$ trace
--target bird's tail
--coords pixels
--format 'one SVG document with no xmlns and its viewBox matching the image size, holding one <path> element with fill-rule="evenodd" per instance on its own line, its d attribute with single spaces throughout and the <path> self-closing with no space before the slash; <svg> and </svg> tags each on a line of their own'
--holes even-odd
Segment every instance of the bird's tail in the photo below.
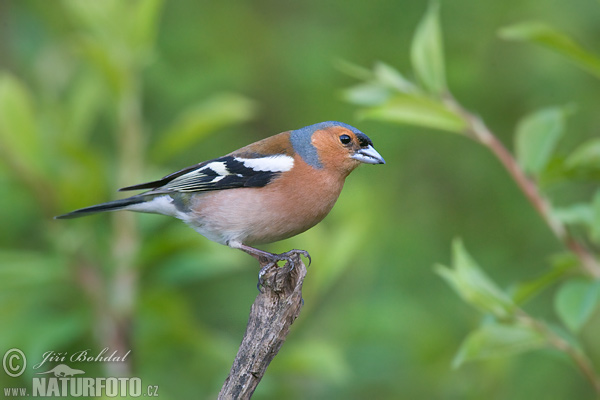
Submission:
<svg viewBox="0 0 600 400">
<path fill-rule="evenodd" d="M 126 209 L 131 206 L 143 203 L 149 200 L 146 196 L 137 195 L 127 198 L 108 202 L 83 208 L 61 215 L 55 217 L 55 219 L 67 219 L 76 218 L 106 211 L 114 211 Z"/>
</svg>

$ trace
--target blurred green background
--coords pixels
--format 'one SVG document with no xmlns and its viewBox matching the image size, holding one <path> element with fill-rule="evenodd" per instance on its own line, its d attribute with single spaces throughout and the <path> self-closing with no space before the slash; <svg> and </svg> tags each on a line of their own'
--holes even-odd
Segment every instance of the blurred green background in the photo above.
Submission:
<svg viewBox="0 0 600 400">
<path fill-rule="evenodd" d="M 255 399 L 470 399 L 593 398 L 591 387 L 566 357 L 549 350 L 450 367 L 462 339 L 479 324 L 481 317 L 466 306 L 433 270 L 434 263 L 449 263 L 451 240 L 458 235 L 491 277 L 503 287 L 536 277 L 548 269 L 548 258 L 563 250 L 499 163 L 484 148 L 458 135 L 356 119 L 356 107 L 342 101 L 342 89 L 357 83 L 339 70 L 340 59 L 368 67 L 379 59 L 405 72 L 410 70 L 410 41 L 427 4 L 423 1 L 272 1 L 236 2 L 84 1 L 0 0 L 0 10 L 0 240 L 0 352 L 18 346 L 34 364 L 44 352 L 112 349 L 131 350 L 129 365 L 68 365 L 86 370 L 87 376 L 129 374 L 158 387 L 160 399 L 215 398 L 235 356 L 256 291 L 257 265 L 250 256 L 207 241 L 180 222 L 161 216 L 119 213 L 59 222 L 51 216 L 118 197 L 117 188 L 157 178 L 188 165 L 221 155 L 266 136 L 326 120 L 339 120 L 354 125 L 369 135 L 388 164 L 362 167 L 351 175 L 335 208 L 322 224 L 297 237 L 264 248 L 276 252 L 297 248 L 309 250 L 313 259 L 304 287 L 305 307 L 255 393 Z M 558 148 L 568 151 L 584 139 L 598 134 L 598 82 L 546 50 L 497 38 L 499 28 L 528 19 L 544 20 L 592 49 L 600 50 L 600 4 L 596 1 L 519 0 L 488 2 L 456 0 L 441 2 L 448 85 L 464 105 L 481 115 L 509 148 L 517 119 L 537 108 L 572 103 L 578 107 Z M 551 323 L 557 321 L 551 289 L 527 304 L 526 310 Z M 557 184 L 548 190 L 559 204 L 579 199 L 590 190 L 566 190 Z M 21 379 L 0 374 L 1 387 L 29 386 L 34 372 L 30 367 Z M 596 311 L 583 335 L 593 341 L 600 331 L 600 316 Z M 600 364 L 600 347 L 587 355 Z"/>
</svg>

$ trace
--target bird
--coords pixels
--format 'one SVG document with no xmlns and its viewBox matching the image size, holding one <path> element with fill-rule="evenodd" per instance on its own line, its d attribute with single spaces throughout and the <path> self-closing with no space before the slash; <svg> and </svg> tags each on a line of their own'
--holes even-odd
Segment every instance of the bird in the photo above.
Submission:
<svg viewBox="0 0 600 400">
<path fill-rule="evenodd" d="M 358 129 L 342 122 L 326 121 L 277 134 L 255 142 L 223 156 L 193 165 L 154 181 L 122 188 L 118 191 L 147 190 L 130 197 L 90 206 L 54 217 L 58 219 L 70 219 L 102 212 L 123 210 L 167 215 L 180 219 L 209 240 L 243 251 L 254 257 L 263 265 L 286 261 L 293 263 L 294 254 L 302 254 L 310 260 L 310 254 L 304 250 L 293 250 L 276 255 L 253 246 L 275 242 L 300 234 L 322 221 L 337 201 L 347 176 L 361 164 L 385 164 L 383 157 L 376 151 L 370 138 Z"/>
</svg>

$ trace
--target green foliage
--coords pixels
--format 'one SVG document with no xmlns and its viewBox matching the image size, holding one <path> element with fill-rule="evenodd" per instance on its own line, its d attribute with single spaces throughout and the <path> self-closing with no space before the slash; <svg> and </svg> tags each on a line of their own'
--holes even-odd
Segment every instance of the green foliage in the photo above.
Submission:
<svg viewBox="0 0 600 400">
<path fill-rule="evenodd" d="M 358 114 L 359 118 L 380 120 L 397 123 L 410 124 L 453 132 L 460 133 L 464 130 L 465 124 L 457 115 L 446 108 L 439 102 L 421 94 L 398 94 L 388 99 L 384 104 L 366 109 Z"/>
<path fill-rule="evenodd" d="M 597 172 L 600 171 L 600 138 L 595 138 L 583 143 L 572 152 L 566 160 L 566 164 L 569 168 L 576 169 L 589 169 Z"/>
<path fill-rule="evenodd" d="M 529 325 L 521 323 L 502 324 L 495 322 L 483 324 L 483 325 L 470 333 L 461 345 L 452 363 L 455 368 L 467 362 L 489 358 L 506 357 L 527 351 L 538 349 L 547 345 L 547 341 L 541 333 Z"/>
<path fill-rule="evenodd" d="M 439 20 L 439 3 L 436 1 L 432 1 L 426 14 L 419 24 L 415 32 L 411 49 L 411 59 L 414 70 L 423 86 L 431 93 L 435 95 L 440 95 L 446 90 L 445 69 L 444 62 L 442 38 Z"/>
<path fill-rule="evenodd" d="M 47 44 L 60 58 L 61 65 L 73 74 L 67 81 L 60 81 L 58 76 L 43 72 L 43 92 L 37 93 L 15 74 L 0 71 L 0 166 L 10 174 L 8 182 L 14 190 L 26 189 L 32 204 L 22 205 L 35 215 L 34 228 L 10 250 L 0 246 L 0 319 L 12 327 L 0 336 L 1 348 L 21 347 L 31 359 L 41 359 L 41 355 L 49 350 L 71 353 L 85 348 L 96 352 L 125 340 L 143 343 L 147 336 L 136 334 L 128 338 L 113 329 L 125 318 L 128 325 L 155 299 L 138 298 L 135 284 L 145 273 L 135 259 L 142 258 L 138 238 L 149 239 L 162 228 L 152 224 L 142 231 L 122 217 L 108 224 L 106 219 L 90 220 L 86 223 L 60 224 L 50 218 L 62 211 L 107 200 L 117 184 L 113 179 L 142 179 L 134 173 L 142 169 L 146 142 L 142 138 L 151 124 L 143 122 L 140 112 L 142 105 L 143 71 L 153 56 L 163 1 L 111 1 L 87 4 L 65 0 L 59 4 L 62 16 L 75 27 L 60 38 L 60 43 Z M 182 112 L 168 128 L 164 139 L 157 142 L 162 160 L 175 158 L 225 127 L 249 120 L 255 113 L 254 103 L 241 95 L 233 93 L 213 96 Z M 153 259 L 167 265 L 169 257 L 193 244 L 180 241 L 177 248 L 162 245 L 153 247 Z M 193 330 L 187 322 L 193 314 L 185 302 L 180 314 L 172 313 L 172 323 Z M 165 290 L 165 283 L 149 281 L 142 292 L 155 290 L 165 298 L 172 295 Z M 86 371 L 102 376 L 114 375 L 109 363 Z M 216 256 L 203 262 L 214 264 L 226 262 Z M 166 311 L 156 308 L 155 312 L 164 320 Z M 154 344 L 161 332 L 150 333 Z M 210 279 L 210 275 L 194 277 L 200 281 Z M 217 350 L 212 357 L 222 357 Z"/>
<path fill-rule="evenodd" d="M 453 245 L 453 252 L 452 269 L 442 266 L 438 266 L 436 270 L 456 291 L 464 300 L 483 312 L 491 314 L 500 319 L 506 319 L 513 316 L 516 308 L 510 297 L 501 291 L 496 285 L 481 269 L 467 252 L 462 242 L 456 239 Z"/>
<path fill-rule="evenodd" d="M 440 97 L 446 90 L 445 73 L 441 32 L 439 24 L 439 4 L 435 1 L 430 4 L 429 9 L 417 28 L 411 48 L 411 59 L 414 70 L 425 90 L 408 80 L 397 70 L 382 62 L 376 63 L 371 72 L 346 62 L 341 65 L 343 71 L 366 82 L 343 91 L 343 98 L 347 101 L 368 107 L 358 113 L 359 118 L 415 125 L 458 133 L 464 133 L 466 125 L 462 118 L 443 104 Z"/>
<path fill-rule="evenodd" d="M 583 327 L 599 304 L 600 300 L 600 281 L 595 281 L 576 279 L 578 280 L 570 280 L 564 283 L 560 288 L 555 298 L 555 305 L 556 311 L 565 325 L 572 331 L 576 333 L 580 332 Z"/>
<path fill-rule="evenodd" d="M 488 277 L 467 252 L 461 240 L 455 240 L 453 246 L 452 269 L 438 265 L 436 270 L 454 289 L 465 301 L 483 313 L 492 315 L 497 321 L 485 323 L 468 335 L 461 345 L 451 364 L 457 368 L 466 362 L 497 357 L 504 357 L 531 350 L 537 349 L 547 344 L 548 340 L 542 332 L 521 316 L 521 312 L 511 298 L 505 293 Z M 531 291 L 538 289 L 539 283 L 535 286 L 525 289 Z M 543 278 L 548 281 L 548 276 Z"/>
<path fill-rule="evenodd" d="M 522 282 L 518 282 L 511 290 L 511 297 L 516 305 L 522 306 L 529 300 L 540 294 L 545 290 L 551 287 L 567 277 L 574 269 L 578 267 L 578 261 L 575 256 L 570 253 L 564 253 L 553 257 L 550 269 L 534 279 Z"/>
<path fill-rule="evenodd" d="M 600 394 L 600 377 L 595 374 L 588 356 L 581 352 L 582 345 L 574 338 L 565 340 L 541 320 L 533 318 L 520 307 L 562 281 L 554 299 L 555 310 L 564 325 L 575 334 L 581 334 L 600 303 L 600 261 L 587 243 L 600 244 L 600 190 L 589 200 L 559 207 L 552 207 L 548 194 L 543 192 L 538 183 L 548 172 L 560 176 L 561 182 L 576 187 L 575 177 L 587 176 L 597 184 L 597 179 L 590 172 L 597 172 L 600 149 L 597 137 L 584 142 L 566 157 L 558 152 L 561 140 L 567 131 L 566 120 L 572 113 L 573 106 L 543 108 L 524 117 L 518 122 L 515 135 L 515 158 L 503 147 L 479 117 L 466 110 L 446 89 L 438 4 L 433 1 L 417 28 L 411 51 L 412 65 L 420 85 L 402 79 L 402 85 L 385 84 L 373 74 L 362 71 L 356 77 L 364 82 L 345 92 L 347 100 L 360 106 L 358 116 L 389 122 L 407 124 L 461 133 L 489 148 L 498 158 L 555 235 L 573 252 L 557 258 L 551 268 L 534 279 L 513 284 L 510 296 L 488 277 L 465 249 L 461 241 L 455 241 L 452 247 L 452 268 L 437 266 L 436 270 L 459 295 L 463 300 L 483 313 L 488 321 L 467 336 L 454 359 L 453 366 L 459 366 L 468 361 L 515 354 L 550 346 L 567 354 L 596 390 Z M 600 59 L 583 49 L 567 36 L 545 25 L 537 23 L 525 23 L 502 29 L 499 35 L 506 39 L 526 41 L 542 45 L 558 53 L 600 79 Z M 581 226 L 586 238 L 582 241 L 569 230 Z M 389 71 L 390 67 L 386 66 L 386 76 L 402 76 L 397 72 Z M 562 169 L 555 166 L 560 159 L 564 159 Z M 587 276 L 584 281 L 579 275 Z"/>
<path fill-rule="evenodd" d="M 235 355 L 256 290 L 256 263 L 244 254 L 207 241 L 181 223 L 166 217 L 120 213 L 70 221 L 54 221 L 52 215 L 122 196 L 116 188 L 152 179 L 275 133 L 332 118 L 347 122 L 367 133 L 388 163 L 379 169 L 360 168 L 351 175 L 332 213 L 319 225 L 298 237 L 264 248 L 275 252 L 303 247 L 314 257 L 304 288 L 305 305 L 288 338 L 254 395 L 256 399 L 296 399 L 489 398 L 527 400 L 540 394 L 557 398 L 593 398 L 592 391 L 572 365 L 536 348 L 551 346 L 585 367 L 585 358 L 599 366 L 597 346 L 600 313 L 590 297 L 572 291 L 565 301 L 579 330 L 572 332 L 554 305 L 569 282 L 589 282 L 587 294 L 594 282 L 576 254 L 553 238 L 488 152 L 451 135 L 428 135 L 429 128 L 470 137 L 483 123 L 452 98 L 459 95 L 506 144 L 517 121 L 549 106 L 574 103 L 577 109 L 550 150 L 531 149 L 544 166 L 528 178 L 541 183 L 549 212 L 584 249 L 596 249 L 600 240 L 600 204 L 595 81 L 562 63 L 557 54 L 596 76 L 596 55 L 579 53 L 596 41 L 598 2 L 575 1 L 566 16 L 563 3 L 529 0 L 518 3 L 457 1 L 443 11 L 445 37 L 441 37 L 439 5 L 409 0 L 394 11 L 387 2 L 315 1 L 290 4 L 271 2 L 244 4 L 144 0 L 85 2 L 76 0 L 52 1 L 3 1 L 0 14 L 0 216 L 0 348 L 22 347 L 32 364 L 46 351 L 101 350 L 114 337 L 111 329 L 120 318 L 130 322 L 131 374 L 159 388 L 160 399 L 215 398 Z M 510 23 L 520 8 L 537 10 L 538 16 L 578 38 L 563 47 L 526 39 L 551 51 L 497 41 L 497 28 Z M 440 270 L 478 312 L 466 307 L 427 266 L 448 258 L 448 240 L 463 236 L 477 262 L 462 248 L 459 264 Z M 333 69 L 330 60 L 343 59 L 365 63 L 382 58 L 367 68 L 340 61 L 338 68 L 357 81 L 342 97 L 358 106 L 358 114 L 332 95 L 346 79 Z M 1 387 L 29 387 L 34 370 L 21 378 L 0 374 Z M 110 366 L 101 363 L 78 366 L 89 376 L 109 377 Z M 525 358 L 503 356 L 531 350 Z M 466 367 L 450 369 L 453 358 Z M 419 25 L 416 15 L 427 14 Z"/>
<path fill-rule="evenodd" d="M 557 53 L 587 72 L 600 79 L 600 57 L 597 56 L 584 49 L 568 36 L 543 23 L 537 22 L 524 22 L 515 25 L 503 28 L 499 33 L 502 38 L 512 40 L 525 41 L 540 45 L 549 49 Z"/>
<path fill-rule="evenodd" d="M 365 82 L 346 89 L 341 93 L 344 100 L 366 107 L 358 112 L 357 118 L 371 120 L 380 120 L 397 123 L 415 125 L 458 133 L 464 133 L 466 125 L 462 118 L 453 110 L 447 108 L 436 94 L 427 94 L 416 85 L 405 78 L 402 74 L 385 63 L 377 62 L 371 72 L 346 62 L 340 64 L 340 69 L 350 75 L 366 81 Z"/>
<path fill-rule="evenodd" d="M 537 175 L 547 166 L 559 140 L 565 131 L 566 119 L 569 113 L 569 108 L 563 107 L 561 108 L 555 107 L 553 108 L 543 109 L 525 117 L 518 123 L 515 135 L 515 147 L 517 160 L 521 166 L 526 172 Z"/>
<path fill-rule="evenodd" d="M 565 223 L 570 226 L 583 228 L 592 243 L 600 243 L 600 190 L 597 190 L 590 203 L 577 203 L 566 207 L 556 208 L 552 211 L 553 215 Z"/>
</svg>

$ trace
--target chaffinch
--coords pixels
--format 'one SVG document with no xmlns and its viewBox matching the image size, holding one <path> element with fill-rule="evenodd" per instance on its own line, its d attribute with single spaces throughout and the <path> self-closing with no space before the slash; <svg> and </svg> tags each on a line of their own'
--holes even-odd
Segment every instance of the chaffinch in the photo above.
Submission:
<svg viewBox="0 0 600 400">
<path fill-rule="evenodd" d="M 270 253 L 250 246 L 278 241 L 304 232 L 318 223 L 330 212 L 342 189 L 346 177 L 362 163 L 373 164 L 385 164 L 384 158 L 373 148 L 372 142 L 364 133 L 345 123 L 328 121 L 281 133 L 253 143 L 226 155 L 185 168 L 156 181 L 125 187 L 119 191 L 146 189 L 150 190 L 130 197 L 88 207 L 55 217 L 61 219 L 73 218 L 106 211 L 125 210 L 168 215 L 180 219 L 210 240 L 242 250 L 258 259 L 262 264 L 291 259 L 292 254 L 299 253 L 310 258 L 306 251 L 296 250 L 280 254 Z"/>
</svg>

